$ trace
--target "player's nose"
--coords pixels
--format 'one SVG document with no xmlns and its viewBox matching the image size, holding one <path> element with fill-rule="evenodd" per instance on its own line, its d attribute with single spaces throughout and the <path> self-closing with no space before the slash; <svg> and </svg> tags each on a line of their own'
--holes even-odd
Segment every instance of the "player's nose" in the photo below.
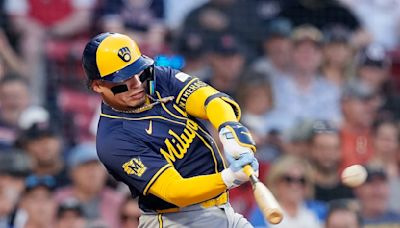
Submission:
<svg viewBox="0 0 400 228">
<path fill-rule="evenodd" d="M 142 83 L 139 78 L 139 75 L 136 75 L 133 77 L 129 80 L 128 80 L 127 84 L 129 89 L 135 89 L 141 86 Z"/>
</svg>

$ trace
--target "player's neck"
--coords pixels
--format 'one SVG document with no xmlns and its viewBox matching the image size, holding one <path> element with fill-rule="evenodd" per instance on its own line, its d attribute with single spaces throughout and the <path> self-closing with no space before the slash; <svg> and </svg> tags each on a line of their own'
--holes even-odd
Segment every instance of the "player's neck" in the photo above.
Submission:
<svg viewBox="0 0 400 228">
<path fill-rule="evenodd" d="M 103 99 L 103 102 L 107 105 L 114 111 L 124 113 L 140 113 L 146 111 L 150 109 L 156 105 L 161 103 L 165 103 L 169 101 L 171 101 L 175 98 L 172 96 L 166 97 L 159 99 L 155 99 L 150 96 L 148 96 L 147 95 L 146 100 L 142 105 L 135 107 L 126 106 L 122 106 L 114 104 L 111 101 L 110 103 Z"/>
</svg>

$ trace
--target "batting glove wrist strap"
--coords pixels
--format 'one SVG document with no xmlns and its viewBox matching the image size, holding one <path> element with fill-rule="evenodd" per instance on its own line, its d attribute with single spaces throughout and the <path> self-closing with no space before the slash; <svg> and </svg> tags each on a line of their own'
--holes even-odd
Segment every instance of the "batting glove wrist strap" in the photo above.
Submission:
<svg viewBox="0 0 400 228">
<path fill-rule="evenodd" d="M 236 158 L 241 154 L 251 151 L 255 152 L 256 150 L 255 143 L 251 136 L 249 130 L 239 122 L 226 122 L 219 127 L 219 136 L 224 148 L 224 151 L 229 154 Z"/>
</svg>

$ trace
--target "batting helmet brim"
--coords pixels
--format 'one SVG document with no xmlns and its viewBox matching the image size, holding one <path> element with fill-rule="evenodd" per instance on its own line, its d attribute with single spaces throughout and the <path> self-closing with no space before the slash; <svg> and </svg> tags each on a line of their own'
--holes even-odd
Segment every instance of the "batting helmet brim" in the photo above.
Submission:
<svg viewBox="0 0 400 228">
<path fill-rule="evenodd" d="M 129 79 L 145 69 L 149 67 L 154 64 L 154 60 L 150 58 L 145 56 L 142 56 L 133 63 L 111 74 L 104 77 L 102 79 L 113 83 L 119 83 Z"/>
</svg>

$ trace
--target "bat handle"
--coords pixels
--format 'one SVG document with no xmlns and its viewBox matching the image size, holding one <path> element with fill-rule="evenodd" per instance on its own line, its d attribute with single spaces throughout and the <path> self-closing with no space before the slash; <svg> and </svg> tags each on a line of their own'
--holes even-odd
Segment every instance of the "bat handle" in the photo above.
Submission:
<svg viewBox="0 0 400 228">
<path fill-rule="evenodd" d="M 247 165 L 243 167 L 243 170 L 246 175 L 250 176 L 254 174 L 254 171 L 250 165 Z"/>
<path fill-rule="evenodd" d="M 254 171 L 252 167 L 249 165 L 247 165 L 243 167 L 243 172 L 248 176 L 249 176 L 251 183 L 254 184 L 260 181 L 259 180 L 254 174 Z"/>
</svg>

